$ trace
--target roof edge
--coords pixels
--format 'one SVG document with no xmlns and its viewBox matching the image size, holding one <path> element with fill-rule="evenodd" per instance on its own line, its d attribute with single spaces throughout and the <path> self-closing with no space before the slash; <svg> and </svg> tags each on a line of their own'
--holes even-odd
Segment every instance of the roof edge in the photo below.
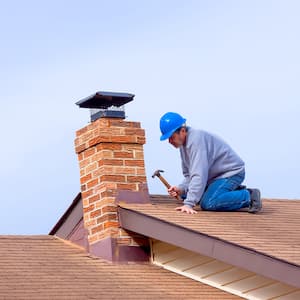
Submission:
<svg viewBox="0 0 300 300">
<path fill-rule="evenodd" d="M 295 265 L 258 252 L 232 243 L 179 226 L 154 217 L 119 206 L 118 209 L 120 217 L 120 223 L 123 228 L 153 238 L 166 242 L 191 251 L 202 254 L 248 270 L 256 273 L 285 283 L 293 286 L 300 287 L 300 267 Z"/>
</svg>

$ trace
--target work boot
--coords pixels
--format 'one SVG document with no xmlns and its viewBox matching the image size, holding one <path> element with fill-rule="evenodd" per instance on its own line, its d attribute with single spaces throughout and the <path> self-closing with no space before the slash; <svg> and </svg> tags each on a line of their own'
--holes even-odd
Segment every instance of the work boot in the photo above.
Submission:
<svg viewBox="0 0 300 300">
<path fill-rule="evenodd" d="M 256 213 L 260 211 L 262 207 L 262 203 L 261 199 L 260 190 L 258 189 L 248 189 L 248 190 L 250 193 L 250 204 L 248 212 L 251 213 Z"/>
</svg>

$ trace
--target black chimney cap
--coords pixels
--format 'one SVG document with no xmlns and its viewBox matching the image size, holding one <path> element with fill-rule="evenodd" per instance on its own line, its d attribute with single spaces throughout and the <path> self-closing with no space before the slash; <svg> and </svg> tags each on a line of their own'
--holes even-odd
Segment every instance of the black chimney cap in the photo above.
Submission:
<svg viewBox="0 0 300 300">
<path fill-rule="evenodd" d="M 133 99 L 135 95 L 133 94 L 125 93 L 111 92 L 99 91 L 94 94 L 83 99 L 75 103 L 80 107 L 85 108 L 106 109 L 112 106 L 116 106 L 119 107 L 133 100 Z"/>
</svg>

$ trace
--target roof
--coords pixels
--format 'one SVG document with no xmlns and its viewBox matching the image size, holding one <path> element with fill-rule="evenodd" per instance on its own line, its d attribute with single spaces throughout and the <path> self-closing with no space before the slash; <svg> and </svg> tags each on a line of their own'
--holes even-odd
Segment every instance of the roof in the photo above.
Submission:
<svg viewBox="0 0 300 300">
<path fill-rule="evenodd" d="M 136 299 L 153 299 L 157 297 L 165 299 L 240 299 L 232 295 L 150 264 L 112 264 L 102 259 L 89 256 L 83 248 L 53 236 L 43 235 L 39 236 L 0 236 L 0 266 L 1 270 L 0 285 L 0 299 L 7 299 Z"/>
<path fill-rule="evenodd" d="M 300 236 L 296 229 L 300 227 L 300 200 L 263 199 L 263 210 L 257 214 L 250 214 L 246 212 L 211 212 L 199 210 L 197 215 L 189 215 L 174 211 L 175 207 L 182 204 L 168 196 L 158 195 L 150 195 L 151 202 L 145 201 L 143 193 L 125 191 L 118 196 L 120 221 L 123 228 L 200 254 L 209 256 L 224 262 L 296 287 L 300 287 Z M 67 239 L 73 235 L 74 230 L 73 223 L 78 222 L 78 228 L 82 222 L 82 209 L 75 208 L 81 203 L 81 197 L 76 197 L 70 208 L 53 229 L 51 233 Z M 76 235 L 72 240 L 81 245 L 85 243 L 79 243 Z"/>
<path fill-rule="evenodd" d="M 175 207 L 179 205 L 178 201 L 165 196 L 152 196 L 152 204 L 128 204 L 123 202 L 119 203 L 121 222 L 122 227 L 153 238 L 167 242 L 192 251 L 211 256 L 258 273 L 299 287 L 300 283 L 300 236 L 297 228 L 300 228 L 300 200 L 263 200 L 263 211 L 258 214 L 250 214 L 246 212 L 216 212 L 200 211 L 194 215 L 188 215 L 175 211 Z"/>
</svg>

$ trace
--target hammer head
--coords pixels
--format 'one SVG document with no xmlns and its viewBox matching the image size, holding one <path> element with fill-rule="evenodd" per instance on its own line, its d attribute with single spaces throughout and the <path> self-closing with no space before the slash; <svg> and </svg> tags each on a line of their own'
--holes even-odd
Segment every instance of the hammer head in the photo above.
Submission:
<svg viewBox="0 0 300 300">
<path fill-rule="evenodd" d="M 162 170 L 157 170 L 153 173 L 152 178 L 156 177 L 154 176 L 160 177 L 160 172 L 165 172 Z"/>
</svg>

